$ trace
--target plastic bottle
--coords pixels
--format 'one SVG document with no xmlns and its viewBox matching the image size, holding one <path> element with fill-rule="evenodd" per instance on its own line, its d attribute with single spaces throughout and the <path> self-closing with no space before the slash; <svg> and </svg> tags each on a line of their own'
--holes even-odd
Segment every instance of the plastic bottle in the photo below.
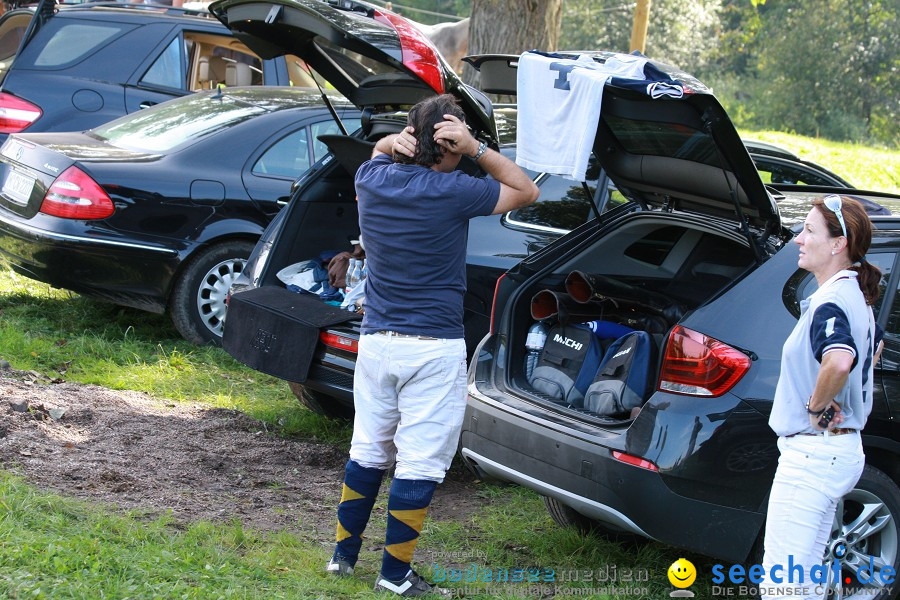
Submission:
<svg viewBox="0 0 900 600">
<path fill-rule="evenodd" d="M 542 321 L 537 321 L 529 328 L 525 344 L 526 348 L 525 371 L 528 381 L 531 381 L 533 372 L 538 362 L 542 350 L 545 344 L 547 336 L 548 328 Z"/>
<path fill-rule="evenodd" d="M 360 279 L 360 260 L 352 258 L 349 260 L 346 278 L 346 291 L 348 292 L 353 289 Z"/>
</svg>

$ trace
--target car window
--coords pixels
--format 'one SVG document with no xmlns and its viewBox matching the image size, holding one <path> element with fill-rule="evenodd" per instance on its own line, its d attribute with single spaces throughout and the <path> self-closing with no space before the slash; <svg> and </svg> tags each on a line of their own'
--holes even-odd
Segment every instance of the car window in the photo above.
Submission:
<svg viewBox="0 0 900 600">
<path fill-rule="evenodd" d="M 305 127 L 280 139 L 257 160 L 251 170 L 254 174 L 286 177 L 294 179 L 298 177 L 309 168 L 311 164 L 309 154 L 308 129 Z"/>
<path fill-rule="evenodd" d="M 540 192 L 537 202 L 528 207 L 509 212 L 507 222 L 515 224 L 550 228 L 565 231 L 569 231 L 578 227 L 594 216 L 592 207 L 592 197 L 595 193 L 600 171 L 600 165 L 592 156 L 589 162 L 586 177 L 586 182 L 590 191 L 590 198 L 581 183 L 557 176 L 545 175 L 537 180 Z"/>
<path fill-rule="evenodd" d="M 328 147 L 322 142 L 317 139 L 321 135 L 326 135 L 341 134 L 338 124 L 330 120 L 313 124 L 311 127 L 312 131 L 313 149 L 314 156 L 313 161 L 317 162 L 329 152 Z M 360 128 L 361 124 L 359 118 L 342 118 L 342 122 L 348 133 L 352 133 Z"/>
<path fill-rule="evenodd" d="M 872 252 L 866 255 L 866 260 L 878 267 L 883 275 L 879 284 L 880 290 L 879 298 L 872 307 L 877 319 L 885 299 L 887 283 L 890 279 L 895 259 L 895 253 L 889 252 L 882 252 L 876 253 Z M 797 295 L 798 301 L 807 298 L 818 289 L 818 284 L 812 274 L 808 274 L 799 287 Z M 900 335 L 900 305 L 895 302 L 888 319 L 886 331 L 892 331 Z"/>
<path fill-rule="evenodd" d="M 8 14 L 7 17 L 0 22 L 0 83 L 8 71 L 23 36 L 31 19 L 31 12 L 22 14 Z"/>
<path fill-rule="evenodd" d="M 91 130 L 91 134 L 116 146 L 148 152 L 166 152 L 185 144 L 198 142 L 207 136 L 268 111 L 267 107 L 249 104 L 226 93 L 220 94 L 204 92 L 161 104 L 120 118 Z"/>
<path fill-rule="evenodd" d="M 145 74 L 140 83 L 145 84 L 180 89 L 184 89 L 185 77 L 185 71 L 181 51 L 181 38 L 174 38 Z"/>
<path fill-rule="evenodd" d="M 79 60 L 91 54 L 101 46 L 122 32 L 125 28 L 116 24 L 94 24 L 70 22 L 62 25 L 51 35 L 34 60 L 34 65 L 38 67 L 61 67 Z"/>
<path fill-rule="evenodd" d="M 809 169 L 796 166 L 776 163 L 757 157 L 753 157 L 757 169 L 764 183 L 825 186 L 837 185 L 836 181 L 816 173 Z"/>
</svg>

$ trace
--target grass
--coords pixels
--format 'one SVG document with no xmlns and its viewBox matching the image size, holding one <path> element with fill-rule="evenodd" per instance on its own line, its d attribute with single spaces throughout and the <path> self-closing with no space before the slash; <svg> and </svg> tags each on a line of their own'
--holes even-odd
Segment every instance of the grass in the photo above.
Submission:
<svg viewBox="0 0 900 600">
<path fill-rule="evenodd" d="M 353 578 L 337 580 L 322 573 L 328 550 L 298 535 L 251 532 L 236 522 L 223 525 L 200 522 L 182 528 L 166 517 L 148 520 L 138 513 L 122 514 L 34 489 L 16 476 L 0 474 L 0 598 L 120 598 L 210 599 L 301 598 L 306 599 L 385 598 L 370 591 L 378 566 L 378 553 L 365 553 Z M 445 551 L 466 551 L 479 558 L 460 564 L 436 563 L 422 570 L 430 575 L 456 580 L 445 585 L 471 599 L 539 597 L 530 591 L 541 584 L 563 595 L 597 598 L 664 598 L 671 589 L 664 572 L 682 553 L 656 544 L 639 547 L 622 546 L 554 526 L 544 512 L 541 501 L 525 489 L 484 486 L 490 505 L 468 523 L 427 523 L 422 546 Z M 506 569 L 511 579 L 519 572 L 539 574 L 544 583 L 521 581 L 465 584 L 462 580 L 473 562 L 479 566 L 478 576 L 485 580 L 485 568 Z M 690 556 L 702 574 L 691 587 L 699 600 L 711 598 L 710 561 Z M 601 593 L 608 588 L 642 588 L 647 593 Z"/>
</svg>

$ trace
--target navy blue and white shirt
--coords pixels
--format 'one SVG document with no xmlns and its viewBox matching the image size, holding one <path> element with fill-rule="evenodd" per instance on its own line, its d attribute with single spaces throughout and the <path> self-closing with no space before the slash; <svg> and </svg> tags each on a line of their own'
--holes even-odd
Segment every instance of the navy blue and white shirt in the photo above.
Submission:
<svg viewBox="0 0 900 600">
<path fill-rule="evenodd" d="M 366 300 L 361 332 L 365 334 L 387 331 L 449 339 L 463 338 L 463 300 L 466 289 L 466 261 L 468 222 L 473 217 L 490 215 L 496 207 L 500 192 L 500 183 L 493 179 L 472 177 L 461 172 L 441 173 L 423 166 L 394 163 L 389 155 L 381 154 L 361 165 L 355 179 L 358 198 L 359 223 L 367 258 Z"/>
<path fill-rule="evenodd" d="M 853 366 L 844 387 L 834 399 L 841 408 L 844 419 L 841 427 L 862 430 L 872 407 L 873 379 L 873 352 L 878 343 L 873 313 L 859 288 L 856 271 L 844 270 L 834 275 L 806 300 L 801 301 L 801 316 L 784 345 L 780 373 L 769 423 L 770 427 L 780 436 L 804 432 L 815 432 L 805 407 L 814 390 L 823 355 L 833 351 L 847 351 L 854 356 Z"/>
</svg>

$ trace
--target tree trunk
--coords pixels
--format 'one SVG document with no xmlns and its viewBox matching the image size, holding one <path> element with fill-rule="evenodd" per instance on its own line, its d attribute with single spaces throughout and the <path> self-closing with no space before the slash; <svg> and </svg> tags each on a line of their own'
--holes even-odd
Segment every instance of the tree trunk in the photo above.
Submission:
<svg viewBox="0 0 900 600">
<path fill-rule="evenodd" d="M 469 30 L 469 55 L 498 53 L 517 54 L 533 49 L 552 51 L 557 49 L 562 13 L 562 0 L 472 0 L 472 9 Z M 463 71 L 463 78 L 465 82 L 478 87 L 478 73 L 467 64 Z"/>
</svg>

